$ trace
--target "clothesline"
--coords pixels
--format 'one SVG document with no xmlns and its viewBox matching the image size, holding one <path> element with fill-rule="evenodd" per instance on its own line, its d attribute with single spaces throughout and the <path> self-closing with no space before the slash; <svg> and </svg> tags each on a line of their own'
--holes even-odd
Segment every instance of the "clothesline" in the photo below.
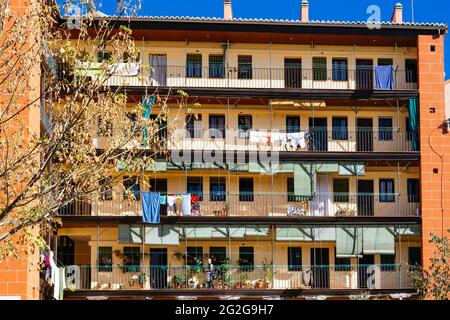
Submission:
<svg viewBox="0 0 450 320">
<path fill-rule="evenodd" d="M 308 131 L 298 132 L 292 132 L 288 133 L 264 131 L 256 131 L 252 130 L 249 134 L 250 142 L 255 144 L 260 143 L 268 144 L 273 143 L 280 142 L 281 144 L 285 144 L 289 142 L 291 146 L 295 148 L 299 147 L 304 149 L 306 145 L 306 141 L 310 135 Z"/>
</svg>

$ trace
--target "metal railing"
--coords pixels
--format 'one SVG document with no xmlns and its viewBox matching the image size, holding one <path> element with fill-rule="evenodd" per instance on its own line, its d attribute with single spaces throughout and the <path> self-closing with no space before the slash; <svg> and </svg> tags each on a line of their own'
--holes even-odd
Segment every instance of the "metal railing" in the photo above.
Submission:
<svg viewBox="0 0 450 320">
<path fill-rule="evenodd" d="M 400 194 L 356 194 L 352 193 L 328 194 L 320 194 L 310 197 L 301 196 L 283 193 L 229 193 L 224 192 L 212 194 L 201 194 L 199 201 L 190 207 L 190 212 L 186 213 L 183 209 L 181 197 L 174 206 L 160 205 L 160 212 L 162 216 L 202 216 L 212 217 L 216 216 L 245 217 L 284 217 L 293 216 L 316 217 L 356 217 L 361 216 L 390 217 L 413 216 L 417 217 L 421 216 L 419 200 L 412 195 Z M 143 211 L 139 193 L 132 199 L 127 198 L 121 193 L 109 193 L 98 199 L 78 200 L 58 210 L 60 215 L 122 216 L 141 216 Z"/>
<path fill-rule="evenodd" d="M 66 285 L 68 289 L 75 290 L 135 290 L 168 289 L 190 290 L 207 289 L 225 290 L 234 289 L 355 289 L 401 289 L 412 288 L 408 273 L 408 267 L 397 264 L 385 264 L 381 265 L 282 265 L 253 265 L 241 266 L 219 265 L 209 268 L 205 266 L 112 266 L 71 266 L 69 275 L 66 271 Z"/>
<path fill-rule="evenodd" d="M 354 70 L 346 69 L 325 69 L 321 68 L 313 69 L 291 68 L 244 68 L 230 67 L 172 66 L 153 66 L 149 72 L 140 71 L 137 75 L 133 73 L 127 75 L 123 73 L 111 75 L 107 82 L 109 85 L 172 87 L 241 88 L 301 89 L 348 90 L 417 90 L 418 86 L 413 75 L 404 70 L 393 71 L 392 78 L 392 86 L 382 88 L 377 85 L 375 68 L 368 68 Z"/>
<path fill-rule="evenodd" d="M 235 128 L 229 129 L 224 128 L 208 129 L 189 129 L 179 130 L 168 134 L 167 143 L 169 150 L 216 150 L 271 151 L 324 152 L 415 152 L 419 151 L 417 143 L 413 143 L 414 133 L 395 130 L 380 131 L 376 130 L 361 130 L 351 131 L 344 129 L 340 130 L 312 129 L 302 132 L 287 132 L 286 130 L 268 129 L 240 130 Z"/>
</svg>

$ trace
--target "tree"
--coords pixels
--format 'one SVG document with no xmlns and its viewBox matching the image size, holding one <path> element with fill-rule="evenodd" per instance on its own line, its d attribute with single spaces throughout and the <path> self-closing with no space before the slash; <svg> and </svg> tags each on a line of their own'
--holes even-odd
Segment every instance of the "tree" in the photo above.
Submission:
<svg viewBox="0 0 450 320">
<path fill-rule="evenodd" d="M 171 114 L 170 121 L 193 113 L 187 102 L 187 94 L 181 91 L 174 95 L 170 93 L 163 96 L 156 91 L 149 92 L 141 99 L 130 104 L 131 97 L 123 91 L 123 72 L 139 69 L 140 85 L 148 84 L 150 66 L 140 64 L 140 55 L 136 48 L 132 30 L 118 23 L 121 17 L 135 15 L 140 7 L 140 0 L 118 1 L 114 15 L 106 16 L 98 11 L 96 1 L 66 1 L 64 8 L 75 13 L 74 18 L 63 26 L 58 25 L 58 6 L 51 0 L 37 0 L 31 9 L 20 13 L 8 7 L 8 0 L 0 0 L 0 20 L 5 22 L 0 30 L 0 259 L 17 254 L 18 244 L 45 245 L 42 230 L 50 230 L 58 221 L 56 217 L 61 209 L 72 203 L 101 196 L 102 190 L 111 186 L 123 172 L 118 169 L 119 164 L 126 164 L 127 171 L 140 171 L 153 163 L 156 156 L 169 158 L 167 144 L 160 132 L 170 126 L 167 120 L 169 102 L 178 104 L 177 114 Z M 46 130 L 39 130 L 39 115 L 49 116 L 49 125 Z M 148 117 L 150 108 L 158 113 L 153 117 Z M 42 231 L 37 233 L 36 226 Z"/>
<path fill-rule="evenodd" d="M 415 287 L 423 298 L 429 298 L 437 300 L 448 300 L 450 296 L 450 253 L 449 238 L 445 236 L 439 236 L 433 233 L 430 243 L 433 243 L 436 247 L 434 254 L 430 259 L 430 264 L 427 268 L 411 266 L 410 276 Z M 446 231 L 450 234 L 450 229 Z"/>
</svg>

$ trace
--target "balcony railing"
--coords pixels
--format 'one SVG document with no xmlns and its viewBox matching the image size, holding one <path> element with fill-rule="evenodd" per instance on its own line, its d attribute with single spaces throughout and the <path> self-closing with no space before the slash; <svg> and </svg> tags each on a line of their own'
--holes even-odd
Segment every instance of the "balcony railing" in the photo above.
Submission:
<svg viewBox="0 0 450 320">
<path fill-rule="evenodd" d="M 214 266 L 213 271 L 208 271 L 207 267 L 199 266 L 96 266 L 70 266 L 70 276 L 66 277 L 66 287 L 73 290 L 135 290 L 168 289 L 191 290 L 206 289 L 226 290 L 233 289 L 371 289 L 405 289 L 412 288 L 408 275 L 408 267 L 397 264 L 384 265 L 319 265 L 311 266 L 305 265 L 277 266 L 273 265 L 255 266 L 236 266 L 222 265 Z"/>
<path fill-rule="evenodd" d="M 382 131 L 374 130 L 356 130 L 358 131 L 315 129 L 303 132 L 286 132 L 285 130 L 267 129 L 243 130 L 223 128 L 219 129 L 192 129 L 180 130 L 168 135 L 168 149 L 173 150 L 219 150 L 268 151 L 327 152 L 418 152 L 418 143 L 413 143 L 414 133 L 391 130 Z"/>
<path fill-rule="evenodd" d="M 219 216 L 242 217 L 294 217 L 298 216 L 311 217 L 359 217 L 363 216 L 370 217 L 395 217 L 420 216 L 420 202 L 412 195 L 400 194 L 321 194 L 310 197 L 297 196 L 293 194 L 267 193 L 248 193 L 233 194 L 225 193 L 202 194 L 198 202 L 191 206 L 190 216 L 201 216 L 210 217 Z M 59 210 L 60 215 L 123 216 L 142 216 L 142 207 L 139 194 L 135 196 L 133 200 L 126 199 L 122 193 L 112 193 L 103 196 L 103 199 L 97 199 L 81 201 L 77 201 Z M 180 202 L 174 206 L 161 205 L 160 214 L 170 216 L 189 216 L 182 208 L 182 203 Z"/>
<path fill-rule="evenodd" d="M 164 66 L 152 67 L 150 72 L 136 71 L 140 69 L 133 64 L 127 68 L 121 68 L 120 74 L 112 74 L 106 84 L 114 86 L 146 86 L 169 87 L 196 87 L 213 88 L 294 89 L 352 90 L 417 90 L 418 86 L 414 74 L 409 74 L 404 70 L 395 70 L 392 75 L 392 86 L 380 86 L 376 79 L 376 72 L 374 68 L 353 70 L 284 68 L 250 68 L 240 69 L 236 67 Z"/>
<path fill-rule="evenodd" d="M 345 131 L 313 130 L 301 132 L 288 132 L 284 130 L 268 129 L 242 130 L 221 128 L 223 129 L 178 129 L 170 133 L 162 132 L 161 137 L 167 145 L 168 150 L 206 150 L 225 151 L 229 150 L 238 151 L 304 152 L 335 152 L 339 153 L 358 152 L 405 153 L 418 152 L 420 148 L 413 132 L 389 131 Z M 94 141 L 95 147 L 100 149 L 107 148 L 110 144 L 111 137 L 97 137 Z M 146 147 L 137 139 L 129 144 L 129 148 Z"/>
</svg>

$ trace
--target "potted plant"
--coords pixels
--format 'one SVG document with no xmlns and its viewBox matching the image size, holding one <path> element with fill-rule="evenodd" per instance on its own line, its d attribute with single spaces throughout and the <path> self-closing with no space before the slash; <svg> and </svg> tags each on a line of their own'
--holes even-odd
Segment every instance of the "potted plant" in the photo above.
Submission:
<svg viewBox="0 0 450 320">
<path fill-rule="evenodd" d="M 240 275 L 240 287 L 243 288 L 247 285 L 248 281 L 248 275 L 245 273 L 244 273 Z"/>
<path fill-rule="evenodd" d="M 229 214 L 229 204 L 230 203 L 226 202 L 223 209 L 223 214 L 224 216 L 228 216 Z"/>
<path fill-rule="evenodd" d="M 178 289 L 183 287 L 182 286 L 184 285 L 185 281 L 185 276 L 179 272 L 172 277 L 173 286 Z"/>
<path fill-rule="evenodd" d="M 263 263 L 262 261 L 263 267 L 263 271 L 264 279 L 263 284 L 265 288 L 270 288 L 272 282 L 273 276 L 273 272 L 272 267 L 273 263 L 271 260 L 270 262 L 266 259 L 268 258 L 264 258 Z"/>
</svg>

